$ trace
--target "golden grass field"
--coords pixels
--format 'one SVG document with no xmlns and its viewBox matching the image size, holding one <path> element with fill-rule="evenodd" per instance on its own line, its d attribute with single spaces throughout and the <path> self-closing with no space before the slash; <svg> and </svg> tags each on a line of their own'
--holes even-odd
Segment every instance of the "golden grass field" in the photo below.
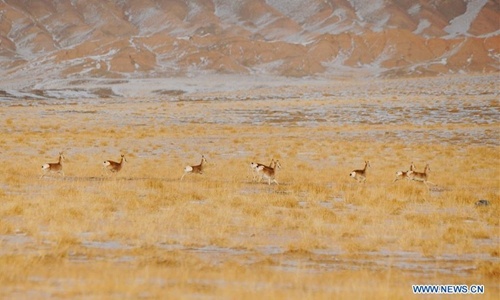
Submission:
<svg viewBox="0 0 500 300">
<path fill-rule="evenodd" d="M 246 91 L 162 96 L 147 98 L 49 101 L 31 100 L 0 104 L 0 164 L 0 299 L 325 299 L 391 299 L 431 297 L 412 294 L 412 284 L 481 284 L 486 288 L 480 299 L 498 299 L 500 294 L 500 157 L 499 144 L 500 106 L 496 76 L 482 78 L 417 79 L 401 81 L 345 82 L 330 86 L 287 86 Z M 282 167 L 275 176 L 281 185 L 253 182 L 249 162 L 269 163 L 272 157 L 280 160 Z M 413 161 L 420 172 L 429 163 L 430 190 L 419 182 L 393 181 L 396 171 L 406 171 Z M 42 163 L 56 162 L 59 151 L 64 151 L 64 178 L 56 173 L 40 179 Z M 101 163 L 107 159 L 118 160 L 123 153 L 128 161 L 117 175 L 104 174 Z M 202 175 L 190 174 L 180 181 L 185 166 L 198 164 L 203 153 L 209 162 Z M 348 176 L 352 170 L 362 168 L 366 159 L 371 163 L 365 184 L 359 184 Z M 490 207 L 474 207 L 478 199 L 488 199 Z"/>
</svg>

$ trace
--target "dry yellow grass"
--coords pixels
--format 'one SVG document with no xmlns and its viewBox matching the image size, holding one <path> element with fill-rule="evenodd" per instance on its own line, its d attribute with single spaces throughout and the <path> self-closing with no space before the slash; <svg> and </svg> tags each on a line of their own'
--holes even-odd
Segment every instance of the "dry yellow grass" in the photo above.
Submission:
<svg viewBox="0 0 500 300">
<path fill-rule="evenodd" d="M 0 298 L 190 298 L 207 297 L 249 299 L 263 297 L 267 299 L 398 298 L 412 297 L 411 284 L 485 284 L 486 298 L 495 299 L 499 294 L 500 265 L 499 261 L 500 163 L 498 140 L 475 141 L 462 132 L 481 130 L 498 136 L 498 115 L 489 124 L 478 125 L 468 119 L 455 124 L 439 123 L 412 125 L 412 118 L 403 124 L 341 124 L 330 119 L 314 124 L 300 125 L 309 117 L 299 114 L 277 117 L 273 111 L 288 112 L 301 108 L 352 109 L 353 113 L 362 113 L 369 99 L 338 100 L 332 97 L 285 100 L 224 100 L 224 94 L 216 94 L 218 101 L 149 101 L 145 99 L 132 99 L 126 103 L 63 105 L 1 107 L 0 153 L 3 171 L 0 175 Z M 269 163 L 271 158 L 279 159 L 283 167 L 276 175 L 280 185 L 253 182 L 249 162 Z M 412 161 L 420 172 L 428 162 L 431 167 L 430 180 L 438 185 L 429 189 L 417 182 L 393 181 L 395 172 L 408 169 Z M 56 161 L 59 150 L 65 153 L 64 178 L 54 173 L 39 181 L 42 163 Z M 115 177 L 103 176 L 102 163 L 105 159 L 118 159 L 122 152 L 129 160 Z M 201 153 L 207 157 L 208 163 L 203 175 L 191 174 L 180 181 L 185 166 L 199 163 Z M 371 161 L 366 184 L 357 184 L 348 174 L 361 166 L 365 160 Z M 392 116 L 404 111 L 390 94 L 376 101 Z M 425 110 L 427 102 L 415 98 L 415 111 Z M 270 114 L 280 120 L 259 124 L 257 116 L 266 119 Z M 474 207 L 478 199 L 489 199 L 489 207 Z M 203 114 L 203 122 L 189 116 Z M 245 110 L 264 112 L 247 116 Z M 403 132 L 417 139 L 405 139 Z M 191 95 L 202 99 L 207 95 Z"/>
</svg>

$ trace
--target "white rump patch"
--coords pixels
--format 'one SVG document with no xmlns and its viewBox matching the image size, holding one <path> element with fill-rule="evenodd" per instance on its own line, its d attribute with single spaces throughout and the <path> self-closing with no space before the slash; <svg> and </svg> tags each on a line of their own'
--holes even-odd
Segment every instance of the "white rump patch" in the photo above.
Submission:
<svg viewBox="0 0 500 300">
<path fill-rule="evenodd" d="M 50 168 L 50 165 L 48 164 L 44 164 L 43 166 L 42 164 L 42 169 L 45 170 Z"/>
<path fill-rule="evenodd" d="M 184 170 L 184 172 L 192 172 L 193 170 L 192 166 L 186 166 Z"/>
<path fill-rule="evenodd" d="M 354 178 L 356 177 L 356 172 L 351 172 L 350 176 Z"/>
</svg>

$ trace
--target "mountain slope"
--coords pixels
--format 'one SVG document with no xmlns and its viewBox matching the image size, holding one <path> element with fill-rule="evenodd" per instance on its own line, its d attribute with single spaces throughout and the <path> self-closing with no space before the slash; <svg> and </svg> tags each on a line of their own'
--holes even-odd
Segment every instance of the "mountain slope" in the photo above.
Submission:
<svg viewBox="0 0 500 300">
<path fill-rule="evenodd" d="M 418 1 L 352 0 L 155 0 L 136 1 L 128 0 L 103 1 L 97 0 L 43 0 L 33 1 L 1 0 L 0 5 L 0 73 L 5 80 L 30 77 L 59 78 L 103 77 L 112 78 L 175 76 L 203 73 L 269 74 L 287 76 L 336 75 L 359 73 L 383 76 L 411 76 L 500 71 L 500 3 L 490 0 L 422 0 Z"/>
</svg>

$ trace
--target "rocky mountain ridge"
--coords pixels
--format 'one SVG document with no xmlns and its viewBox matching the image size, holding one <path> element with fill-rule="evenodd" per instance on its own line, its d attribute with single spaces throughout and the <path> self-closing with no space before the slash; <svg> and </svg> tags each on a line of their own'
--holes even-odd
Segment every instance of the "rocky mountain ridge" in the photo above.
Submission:
<svg viewBox="0 0 500 300">
<path fill-rule="evenodd" d="M 308 0 L 107 0 L 38 0 L 34 1 L 0 0 L 0 73 L 5 82 L 33 77 L 34 82 L 58 78 L 75 79 L 84 78 L 147 78 L 189 76 L 209 73 L 290 76 L 294 77 L 315 76 L 373 76 L 386 77 L 499 72 L 500 68 L 500 3 L 494 0 Z"/>
</svg>

